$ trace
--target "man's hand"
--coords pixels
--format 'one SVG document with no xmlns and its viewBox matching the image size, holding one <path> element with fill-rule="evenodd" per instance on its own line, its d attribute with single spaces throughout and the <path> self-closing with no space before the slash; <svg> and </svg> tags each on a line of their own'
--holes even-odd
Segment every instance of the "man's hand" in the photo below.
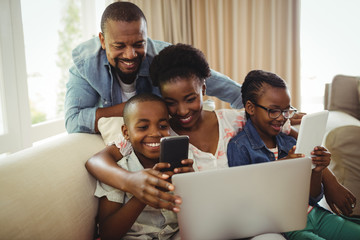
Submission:
<svg viewBox="0 0 360 240">
<path fill-rule="evenodd" d="M 337 180 L 335 184 L 324 185 L 324 192 L 326 201 L 329 206 L 333 212 L 339 215 L 344 214 L 342 215 L 348 216 L 352 214 L 353 210 L 353 209 L 356 205 L 356 197 L 347 188 L 342 185 L 341 185 Z"/>
<path fill-rule="evenodd" d="M 166 180 L 171 177 L 167 174 L 158 171 L 162 168 L 170 167 L 168 163 L 160 163 L 154 166 L 155 169 L 145 169 L 141 171 L 135 172 L 131 172 L 128 177 L 126 183 L 126 192 L 129 192 L 142 202 L 148 205 L 158 209 L 166 209 L 177 212 L 181 209 L 177 206 L 181 204 L 181 199 L 179 196 L 175 196 L 165 191 L 173 191 L 175 186 Z"/>
<path fill-rule="evenodd" d="M 122 117 L 123 115 L 123 110 L 126 103 L 127 102 L 125 102 L 109 107 L 98 108 L 96 111 L 95 118 L 95 133 L 99 133 L 98 124 L 99 119 L 102 117 Z"/>
<path fill-rule="evenodd" d="M 295 114 L 290 120 L 292 126 L 299 125 L 301 124 L 301 120 L 304 115 L 306 115 L 306 113 L 299 112 Z"/>
</svg>

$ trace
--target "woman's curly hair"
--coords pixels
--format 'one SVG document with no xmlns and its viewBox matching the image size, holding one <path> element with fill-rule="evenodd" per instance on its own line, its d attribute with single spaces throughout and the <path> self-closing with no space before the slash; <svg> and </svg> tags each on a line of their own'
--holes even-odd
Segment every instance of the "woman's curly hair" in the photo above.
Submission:
<svg viewBox="0 0 360 240">
<path fill-rule="evenodd" d="M 197 76 L 200 80 L 204 80 L 210 76 L 210 69 L 205 57 L 203 53 L 199 50 L 195 48 L 190 45 L 184 44 L 178 44 L 174 45 L 171 45 L 165 48 L 156 56 L 154 58 L 150 66 L 150 76 L 152 80 L 154 86 L 160 86 L 160 84 L 170 81 L 177 77 L 187 78 L 193 75 Z"/>
</svg>

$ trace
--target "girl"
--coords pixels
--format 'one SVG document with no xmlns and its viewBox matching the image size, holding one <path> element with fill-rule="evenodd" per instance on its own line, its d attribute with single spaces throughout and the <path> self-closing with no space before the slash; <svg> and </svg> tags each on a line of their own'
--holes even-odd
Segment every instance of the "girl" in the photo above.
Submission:
<svg viewBox="0 0 360 240">
<path fill-rule="evenodd" d="M 259 70 L 253 70 L 246 77 L 242 87 L 242 91 L 243 101 L 248 119 L 243 131 L 241 132 L 230 141 L 228 148 L 229 167 L 272 161 L 279 159 L 294 158 L 301 157 L 301 154 L 294 154 L 295 148 L 296 140 L 289 136 L 284 135 L 280 131 L 286 120 L 292 117 L 295 111 L 290 105 L 290 96 L 285 83 L 282 79 L 275 74 Z M 315 147 L 311 154 L 316 156 L 311 159 L 316 166 L 312 171 L 310 195 L 310 204 L 314 206 L 309 206 L 307 227 L 304 230 L 286 233 L 287 237 L 290 239 L 351 239 L 356 236 L 360 236 L 360 225 L 344 219 L 322 208 L 316 204 L 322 197 L 321 181 L 324 169 L 329 165 L 331 155 L 324 147 Z"/>
</svg>

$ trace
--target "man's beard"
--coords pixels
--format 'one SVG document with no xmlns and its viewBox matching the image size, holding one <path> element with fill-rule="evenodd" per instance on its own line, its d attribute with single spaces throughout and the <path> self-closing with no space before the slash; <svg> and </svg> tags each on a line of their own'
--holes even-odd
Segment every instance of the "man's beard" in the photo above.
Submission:
<svg viewBox="0 0 360 240">
<path fill-rule="evenodd" d="M 124 73 L 118 66 L 119 59 L 118 58 L 114 58 L 115 66 L 116 73 L 117 73 L 123 83 L 124 82 L 126 84 L 132 84 L 135 80 L 136 77 L 138 73 L 140 68 L 140 63 L 137 70 L 131 73 Z"/>
</svg>

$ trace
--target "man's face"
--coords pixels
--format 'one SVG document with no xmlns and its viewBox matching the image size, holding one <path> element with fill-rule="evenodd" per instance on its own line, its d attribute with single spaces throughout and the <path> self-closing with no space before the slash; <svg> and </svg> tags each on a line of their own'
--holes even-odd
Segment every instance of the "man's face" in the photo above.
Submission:
<svg viewBox="0 0 360 240">
<path fill-rule="evenodd" d="M 147 37 L 147 31 L 145 19 L 139 19 L 141 20 L 128 22 L 111 20 L 107 21 L 104 33 L 99 33 L 99 37 L 101 42 L 102 47 L 106 52 L 107 58 L 109 62 L 117 71 L 122 77 L 125 76 L 122 80 L 126 83 L 131 83 L 134 81 L 135 77 L 139 70 L 142 61 L 145 57 L 146 53 Z"/>
</svg>

